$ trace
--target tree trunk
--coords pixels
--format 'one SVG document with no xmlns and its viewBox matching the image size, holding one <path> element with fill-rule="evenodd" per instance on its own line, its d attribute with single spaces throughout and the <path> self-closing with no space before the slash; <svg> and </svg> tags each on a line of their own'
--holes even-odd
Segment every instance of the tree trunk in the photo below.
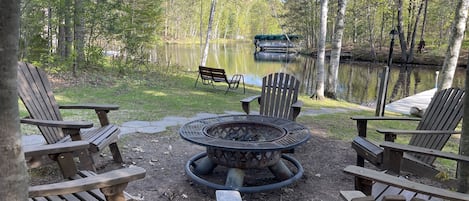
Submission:
<svg viewBox="0 0 469 201">
<path fill-rule="evenodd" d="M 438 90 L 446 89 L 451 87 L 454 75 L 456 68 L 461 46 L 464 36 L 466 25 L 469 4 L 469 0 L 462 0 L 457 3 L 456 11 L 451 32 L 444 62 L 442 68 L 441 72 L 442 72 L 441 76 L 438 82 Z"/>
<path fill-rule="evenodd" d="M 320 5 L 321 3 L 320 22 L 320 30 L 318 42 L 317 65 L 317 76 L 316 85 L 315 98 L 319 100 L 324 99 L 324 90 L 325 68 L 325 46 L 326 40 L 327 24 L 328 4 L 328 0 L 321 0 Z"/>
<path fill-rule="evenodd" d="M 200 66 L 205 66 L 207 60 L 209 48 L 209 41 L 211 36 L 213 19 L 215 14 L 215 11 L 217 0 L 212 0 L 211 5 L 210 15 L 209 20 L 207 32 L 206 38 L 205 45 L 201 62 Z"/>
<path fill-rule="evenodd" d="M 331 55 L 330 62 L 330 66 L 328 70 L 327 86 L 326 91 L 326 96 L 334 99 L 338 99 L 337 98 L 336 92 L 338 84 L 338 75 L 340 60 L 342 40 L 344 29 L 344 22 L 347 0 L 338 0 L 338 10 L 336 18 L 336 22 L 335 33 L 333 37 Z"/>
<path fill-rule="evenodd" d="M 84 58 L 84 28 L 83 15 L 84 11 L 83 7 L 82 0 L 75 0 L 74 19 L 74 40 L 75 58 L 73 68 L 73 75 L 76 77 L 77 70 L 81 68 L 83 64 L 85 59 Z"/>
<path fill-rule="evenodd" d="M 410 47 L 407 56 L 406 63 L 411 63 L 413 60 L 413 55 L 415 44 L 415 37 L 416 39 L 418 25 L 421 14 L 421 12 L 424 6 L 424 2 L 422 2 L 419 7 L 419 9 L 417 14 L 415 17 L 415 21 L 413 29 L 412 34 L 410 41 Z"/>
<path fill-rule="evenodd" d="M 460 138 L 459 153 L 461 155 L 469 156 L 469 96 L 466 94 L 464 100 L 464 113 L 462 125 L 462 133 Z M 467 163 L 460 163 L 459 162 L 457 171 L 458 175 L 457 174 L 458 182 L 458 192 L 467 193 L 469 192 L 469 164 Z M 469 78 L 469 59 L 466 68 L 466 78 Z M 469 87 L 469 79 L 465 79 L 466 92 Z"/>
<path fill-rule="evenodd" d="M 64 55 L 63 55 L 65 60 L 69 59 L 69 58 L 71 55 L 71 49 L 73 40 L 72 31 L 72 27 L 70 10 L 71 6 L 71 0 L 65 0 L 64 11 L 64 28 L 65 46 Z"/>
<path fill-rule="evenodd" d="M 0 188 L 1 200 L 18 201 L 26 201 L 28 198 L 28 189 L 29 179 L 26 167 L 24 155 L 22 148 L 21 136 L 19 122 L 18 98 L 17 85 L 17 61 L 19 34 L 20 6 L 20 1 L 12 0 L 2 0 L 0 4 L 0 17 L 1 21 L 0 26 L 0 91 L 0 122 L 0 145 L 2 152 L 0 156 Z"/>
<path fill-rule="evenodd" d="M 397 27 L 399 38 L 400 45 L 401 49 L 401 55 L 402 61 L 406 61 L 407 57 L 407 45 L 404 34 L 402 28 L 404 23 L 403 20 L 402 8 L 403 6 L 403 0 L 398 0 L 398 20 Z"/>
<path fill-rule="evenodd" d="M 373 62 L 376 62 L 377 55 L 375 50 L 374 31 L 375 24 L 374 23 L 376 9 L 375 11 L 374 7 L 372 11 L 370 7 L 373 5 L 369 5 L 366 9 L 367 9 L 367 13 L 366 15 L 367 17 L 369 38 L 370 52 L 371 58 Z"/>
<path fill-rule="evenodd" d="M 425 0 L 425 5 L 424 9 L 422 25 L 421 30 L 419 45 L 418 50 L 419 53 L 423 53 L 422 52 L 425 46 L 424 36 L 425 32 L 426 25 L 427 19 L 427 12 L 428 4 L 428 0 Z"/>
<path fill-rule="evenodd" d="M 53 25 L 52 18 L 52 6 L 51 8 L 49 5 L 47 14 L 48 16 L 48 22 L 47 33 L 48 47 L 48 51 L 50 57 L 53 53 L 53 32 L 52 23 Z"/>
</svg>

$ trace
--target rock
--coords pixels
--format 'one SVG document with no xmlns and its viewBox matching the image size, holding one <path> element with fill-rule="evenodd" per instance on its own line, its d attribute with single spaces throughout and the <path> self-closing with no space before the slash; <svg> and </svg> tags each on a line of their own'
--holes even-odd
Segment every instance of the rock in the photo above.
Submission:
<svg viewBox="0 0 469 201">
<path fill-rule="evenodd" d="M 423 117 L 424 114 L 426 109 L 422 109 L 414 106 L 410 108 L 410 115 L 418 117 Z"/>
</svg>

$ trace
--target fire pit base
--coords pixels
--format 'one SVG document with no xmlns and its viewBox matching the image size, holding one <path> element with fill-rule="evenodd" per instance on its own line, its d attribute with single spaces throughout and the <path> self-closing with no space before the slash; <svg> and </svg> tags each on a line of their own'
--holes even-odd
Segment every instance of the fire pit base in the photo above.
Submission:
<svg viewBox="0 0 469 201">
<path fill-rule="evenodd" d="M 214 189 L 221 190 L 237 190 L 244 193 L 253 193 L 276 189 L 289 185 L 301 178 L 304 172 L 303 168 L 299 162 L 294 158 L 290 156 L 286 155 L 282 155 L 281 158 L 295 166 L 297 171 L 294 175 L 293 172 L 291 177 L 276 183 L 258 186 L 242 186 L 242 182 L 244 175 L 244 173 L 242 169 L 233 168 L 229 170 L 225 185 L 214 183 L 200 177 L 195 173 L 194 168 L 196 161 L 207 159 L 207 153 L 203 152 L 196 155 L 189 159 L 185 166 L 185 170 L 186 174 L 199 184 L 207 186 Z M 269 168 L 274 174 L 278 173 L 289 172 L 289 169 L 285 169 L 278 171 L 272 170 L 272 168 Z M 283 166 L 286 167 L 280 159 L 279 163 L 273 166 L 273 169 L 278 168 Z"/>
</svg>

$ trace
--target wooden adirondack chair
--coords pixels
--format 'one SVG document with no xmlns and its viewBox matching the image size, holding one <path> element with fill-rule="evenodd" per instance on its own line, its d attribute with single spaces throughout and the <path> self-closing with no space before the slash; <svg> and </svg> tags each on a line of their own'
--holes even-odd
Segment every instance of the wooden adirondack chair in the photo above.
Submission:
<svg viewBox="0 0 469 201">
<path fill-rule="evenodd" d="M 250 103 L 255 100 L 257 100 L 260 106 L 259 111 L 260 115 L 276 117 L 293 120 L 295 120 L 299 114 L 303 103 L 298 100 L 298 94 L 300 83 L 294 76 L 288 74 L 282 73 L 274 73 L 268 75 L 263 78 L 262 83 L 262 90 L 261 95 L 252 96 L 241 100 L 242 107 L 246 114 L 250 114 Z"/>
<path fill-rule="evenodd" d="M 67 158 L 87 152 L 90 145 L 87 141 L 73 141 L 69 142 L 34 146 L 27 146 L 23 149 L 26 158 L 45 155 L 59 157 L 58 161 L 64 165 L 68 166 L 69 173 L 73 173 L 72 175 L 64 177 L 69 179 L 56 183 L 33 186 L 29 187 L 29 201 L 44 201 L 48 200 L 53 201 L 74 201 L 78 200 L 97 201 L 122 201 L 126 200 L 126 193 L 123 191 L 129 182 L 144 178 L 146 173 L 145 169 L 138 167 L 125 168 L 107 172 L 99 175 L 91 171 L 78 171 L 74 161 L 64 161 L 60 158 Z"/>
<path fill-rule="evenodd" d="M 117 105 L 97 105 L 93 104 L 75 105 L 63 105 L 59 106 L 56 101 L 46 74 L 44 71 L 29 64 L 20 62 L 18 66 L 18 86 L 19 96 L 29 113 L 29 117 L 20 121 L 26 123 L 38 126 L 39 129 L 48 144 L 52 144 L 78 140 L 87 140 L 90 144 L 89 151 L 94 154 L 100 153 L 105 147 L 109 146 L 115 162 L 123 162 L 122 157 L 116 142 L 118 141 L 119 128 L 115 125 L 110 124 L 107 115 L 108 111 L 118 109 Z M 83 131 L 82 128 L 90 128 L 92 124 L 79 121 L 63 121 L 59 109 L 94 109 L 99 119 L 101 125 L 100 127 Z M 87 159 L 83 156 L 79 159 L 82 161 L 81 165 L 85 168 L 91 170 L 96 170 L 92 161 Z M 89 164 L 85 161 L 91 161 Z"/>
<path fill-rule="evenodd" d="M 432 99 L 426 111 L 421 119 L 417 118 L 381 117 L 352 117 L 352 119 L 357 121 L 358 136 L 352 141 L 352 147 L 357 151 L 357 165 L 363 167 L 365 159 L 380 168 L 385 169 L 389 168 L 383 162 L 383 149 L 366 139 L 367 121 L 372 120 L 420 120 L 416 130 L 411 131 L 407 130 L 399 130 L 377 129 L 378 132 L 384 134 L 384 140 L 393 142 L 397 135 L 406 134 L 412 134 L 409 145 L 437 150 L 442 150 L 442 149 L 452 134 L 457 134 L 461 132 L 455 131 L 455 129 L 461 120 L 463 115 L 463 101 L 465 94 L 464 90 L 455 88 L 449 88 L 436 93 Z M 438 173 L 432 165 L 435 160 L 434 156 L 415 154 L 410 154 L 406 153 L 402 165 L 404 170 L 424 176 L 432 176 Z"/>
</svg>

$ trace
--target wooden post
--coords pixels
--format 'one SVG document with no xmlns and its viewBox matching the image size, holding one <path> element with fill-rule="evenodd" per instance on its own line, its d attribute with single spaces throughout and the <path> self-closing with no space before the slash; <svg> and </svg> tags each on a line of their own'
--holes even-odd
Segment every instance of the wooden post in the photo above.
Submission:
<svg viewBox="0 0 469 201">
<path fill-rule="evenodd" d="M 387 91 L 389 76 L 389 66 L 385 66 L 380 76 L 379 89 L 378 94 L 376 107 L 375 116 L 384 116 L 386 99 Z"/>
</svg>

